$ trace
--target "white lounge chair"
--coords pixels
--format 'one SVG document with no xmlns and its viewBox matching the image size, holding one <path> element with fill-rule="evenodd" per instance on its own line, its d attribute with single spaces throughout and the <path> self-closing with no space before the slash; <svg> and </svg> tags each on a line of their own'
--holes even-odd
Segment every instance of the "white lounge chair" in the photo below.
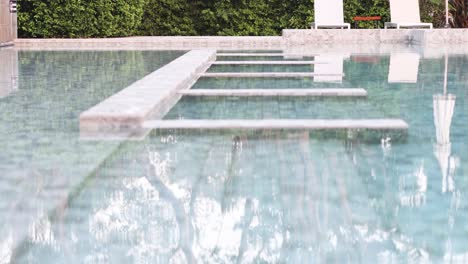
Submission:
<svg viewBox="0 0 468 264">
<path fill-rule="evenodd" d="M 343 0 L 315 0 L 314 7 L 315 17 L 315 21 L 312 25 L 312 29 L 327 28 L 345 28 L 350 29 L 350 23 L 344 23 L 343 4 Z"/>
<path fill-rule="evenodd" d="M 419 69 L 420 55 L 416 53 L 395 53 L 390 55 L 390 64 L 388 78 L 388 83 L 417 83 Z"/>
<path fill-rule="evenodd" d="M 385 29 L 390 28 L 398 28 L 396 29 L 404 28 L 408 28 L 429 27 L 429 30 L 433 28 L 433 23 L 422 23 L 420 18 L 420 14 L 419 1 L 417 0 L 390 0 L 391 22 L 385 22 Z"/>
</svg>

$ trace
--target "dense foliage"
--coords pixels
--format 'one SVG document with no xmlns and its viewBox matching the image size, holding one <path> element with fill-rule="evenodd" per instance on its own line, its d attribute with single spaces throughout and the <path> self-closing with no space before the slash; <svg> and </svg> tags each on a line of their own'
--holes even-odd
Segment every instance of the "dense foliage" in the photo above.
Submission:
<svg viewBox="0 0 468 264">
<path fill-rule="evenodd" d="M 162 0 L 19 0 L 19 33 L 21 37 L 109 37 L 141 35 L 280 35 L 283 28 L 307 28 L 314 19 L 313 0 Z M 344 0 L 345 20 L 352 23 L 353 16 L 372 16 L 379 15 L 383 18 L 379 26 L 383 27 L 383 22 L 390 19 L 388 0 Z M 444 26 L 444 5 L 438 0 L 420 0 L 422 21 L 432 22 L 437 26 Z M 376 27 L 374 22 L 360 22 L 358 26 L 362 28 Z M 467 2 L 460 0 L 452 2 Z"/>
<path fill-rule="evenodd" d="M 147 0 L 58 0 L 18 0 L 19 8 L 19 14 L 18 18 L 19 30 L 19 35 L 25 37 L 101 37 L 126 36 L 135 34 L 137 28 L 141 23 L 143 12 L 143 6 Z"/>
<path fill-rule="evenodd" d="M 450 11 L 452 18 L 450 22 L 450 23 L 452 27 L 467 28 L 468 26 L 468 0 L 451 0 L 449 1 L 451 6 Z"/>
</svg>

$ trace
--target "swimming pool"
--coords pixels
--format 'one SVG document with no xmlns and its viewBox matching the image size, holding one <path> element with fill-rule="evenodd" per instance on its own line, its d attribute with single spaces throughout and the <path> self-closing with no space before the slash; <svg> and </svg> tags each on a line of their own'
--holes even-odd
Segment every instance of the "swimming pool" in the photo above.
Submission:
<svg viewBox="0 0 468 264">
<path fill-rule="evenodd" d="M 81 112 L 183 53 L 182 52 L 128 52 L 18 52 L 18 89 L 0 100 L 2 157 L 0 161 L 2 197 L 1 253 L 20 263 L 128 263 L 206 263 L 302 263 L 307 262 L 370 263 L 466 261 L 468 257 L 466 194 L 468 163 L 468 110 L 466 106 L 468 79 L 468 55 L 449 55 L 447 93 L 456 96 L 448 142 L 440 145 L 440 94 L 444 93 L 444 58 L 417 54 L 417 65 L 413 53 L 406 56 L 409 67 L 399 73 L 398 54 L 352 54 L 342 59 L 344 76 L 340 79 L 314 78 L 201 78 L 193 89 L 275 89 L 284 88 L 359 87 L 367 90 L 368 98 L 353 99 L 270 97 L 265 98 L 219 97 L 183 97 L 164 119 L 365 118 L 401 118 L 411 126 L 403 139 L 366 136 L 358 136 L 358 132 L 274 131 L 211 131 L 153 130 L 143 141 L 79 141 L 77 116 Z M 260 66 L 265 71 L 273 71 L 273 67 Z M 320 71 L 315 64 L 309 70 Z"/>
</svg>

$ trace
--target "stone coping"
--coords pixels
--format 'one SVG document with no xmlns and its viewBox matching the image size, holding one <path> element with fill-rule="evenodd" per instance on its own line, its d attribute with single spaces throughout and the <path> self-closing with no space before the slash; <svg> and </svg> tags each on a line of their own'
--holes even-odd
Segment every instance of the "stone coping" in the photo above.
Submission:
<svg viewBox="0 0 468 264">
<path fill-rule="evenodd" d="M 186 96 L 210 96 L 214 97 L 219 96 L 254 97 L 274 97 L 278 96 L 289 97 L 367 97 L 368 94 L 366 90 L 361 88 L 314 88 L 310 89 L 195 89 L 180 91 L 179 94 Z"/>
<path fill-rule="evenodd" d="M 107 131 L 112 132 L 131 131 L 140 129 L 142 124 L 148 117 L 155 118 L 163 117 L 175 104 L 180 98 L 178 91 L 190 88 L 197 79 L 200 73 L 204 72 L 215 58 L 216 50 L 193 50 L 178 58 L 165 66 L 141 79 L 95 106 L 80 115 L 80 131 L 84 134 Z"/>
<path fill-rule="evenodd" d="M 357 29 L 347 30 L 325 29 L 318 30 L 298 29 L 283 29 L 283 39 L 285 47 L 309 45 L 312 43 L 329 44 L 336 43 L 348 44 L 353 43 L 366 45 L 370 43 L 397 44 L 395 43 L 406 44 L 426 45 L 429 44 L 455 44 L 468 43 L 468 29 L 386 29 Z"/>
<path fill-rule="evenodd" d="M 156 120 L 146 121 L 143 126 L 146 128 L 159 129 L 182 129 L 186 130 L 199 129 L 213 130 L 234 129 L 265 130 L 332 130 L 355 129 L 378 130 L 408 130 L 409 126 L 405 121 L 398 119 L 345 119 L 341 120 L 337 119 L 309 119 L 305 120 L 289 119 L 275 119 L 267 120 L 262 120 Z"/>
<path fill-rule="evenodd" d="M 78 49 L 87 50 L 133 50 L 137 49 L 158 50 L 181 50 L 204 49 L 241 50 L 274 50 L 305 46 L 315 46 L 319 48 L 330 45 L 358 45 L 371 46 L 381 44 L 393 46 L 398 44 L 427 45 L 468 44 L 468 29 L 380 29 L 353 29 L 349 30 L 327 29 L 314 30 L 310 29 L 284 29 L 281 36 L 246 36 L 242 37 L 224 36 L 167 36 L 113 38 L 91 39 L 15 39 L 15 45 L 19 48 L 37 50 L 74 50 Z"/>
<path fill-rule="evenodd" d="M 283 45 L 283 38 L 279 36 L 249 37 L 232 37 L 210 36 L 185 37 L 173 36 L 166 37 L 164 36 L 158 36 L 156 37 L 137 37 L 115 38 L 89 39 L 16 39 L 14 44 L 18 47 L 24 49 L 33 49 L 68 50 L 80 49 L 84 50 L 176 50 L 211 49 L 222 49 L 226 50 L 245 49 L 272 50 L 282 49 Z"/>
</svg>

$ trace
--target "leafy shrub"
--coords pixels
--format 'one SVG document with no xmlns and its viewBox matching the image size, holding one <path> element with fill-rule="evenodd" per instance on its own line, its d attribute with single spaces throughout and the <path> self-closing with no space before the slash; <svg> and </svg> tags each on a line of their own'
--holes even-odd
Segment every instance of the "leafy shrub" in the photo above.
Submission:
<svg viewBox="0 0 468 264">
<path fill-rule="evenodd" d="M 19 24 L 19 36 L 24 37 L 81 37 L 85 38 L 90 37 L 108 37 L 129 36 L 135 34 L 137 28 L 140 24 L 142 19 L 144 0 L 53 0 L 42 1 L 40 0 L 23 0 L 18 2 L 19 10 L 18 22 Z"/>
<path fill-rule="evenodd" d="M 111 37 L 141 35 L 159 35 L 163 36 L 178 35 L 230 35 L 234 36 L 249 35 L 280 35 L 283 28 L 309 28 L 314 19 L 314 0 L 160 0 L 19 0 L 19 37 Z M 383 22 L 390 20 L 389 0 L 344 0 L 344 9 L 345 21 L 351 23 L 354 16 L 381 16 L 380 27 L 383 27 Z M 437 27 L 442 27 L 444 23 L 444 6 L 441 0 L 420 0 L 421 14 L 423 22 L 432 22 Z M 468 0 L 451 0 L 454 27 L 467 27 L 467 12 Z M 375 22 L 359 22 L 359 28 L 370 28 L 375 27 Z"/>
</svg>

